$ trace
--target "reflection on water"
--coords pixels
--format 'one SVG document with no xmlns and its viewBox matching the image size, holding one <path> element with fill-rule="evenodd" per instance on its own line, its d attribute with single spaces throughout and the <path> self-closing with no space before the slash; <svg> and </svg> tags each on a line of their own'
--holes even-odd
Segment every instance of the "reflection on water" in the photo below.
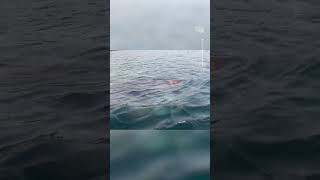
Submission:
<svg viewBox="0 0 320 180">
<path fill-rule="evenodd" d="M 111 120 L 111 129 L 208 129 L 210 121 L 210 74 L 209 51 L 204 51 L 203 63 L 201 50 L 167 51 L 148 50 L 150 51 L 113 51 L 111 55 L 111 86 L 110 90 Z"/>
<path fill-rule="evenodd" d="M 111 169 L 110 180 L 150 180 L 210 180 L 210 133 L 206 130 L 179 130 L 163 131 L 151 130 L 121 131 L 111 131 L 110 161 Z"/>
</svg>

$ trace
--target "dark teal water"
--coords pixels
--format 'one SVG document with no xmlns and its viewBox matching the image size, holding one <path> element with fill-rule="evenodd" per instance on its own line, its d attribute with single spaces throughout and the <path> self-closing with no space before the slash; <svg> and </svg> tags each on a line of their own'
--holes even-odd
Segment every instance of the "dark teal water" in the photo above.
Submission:
<svg viewBox="0 0 320 180">
<path fill-rule="evenodd" d="M 206 130 L 165 130 L 161 131 L 155 130 L 123 130 L 125 131 L 116 130 L 111 131 L 110 162 L 110 166 L 111 170 L 110 175 L 111 180 L 165 180 L 210 180 L 210 131 Z"/>
<path fill-rule="evenodd" d="M 113 51 L 111 54 L 111 82 L 110 89 L 111 121 L 110 119 L 111 129 L 209 129 L 210 117 L 210 79 L 209 56 L 209 51 L 204 51 L 202 60 L 202 51 L 198 50 L 183 50 L 175 51 L 155 50 L 139 51 L 130 50 L 128 51 Z M 178 83 L 169 83 L 173 80 Z"/>
<path fill-rule="evenodd" d="M 213 150 L 213 179 L 220 180 L 316 180 L 320 179 L 320 100 L 319 96 L 320 88 L 319 84 L 320 70 L 320 45 L 320 1 L 312 0 L 308 1 L 300 0 L 273 0 L 269 1 L 261 0 L 224 0 L 222 1 L 214 1 L 214 8 L 210 9 L 213 14 L 213 27 L 212 36 L 214 40 L 213 47 L 215 56 L 214 63 L 212 91 L 214 117 L 215 121 L 212 132 Z"/>
<path fill-rule="evenodd" d="M 106 0 L 69 0 L 65 1 L 45 0 L 32 0 L 28 1 L 18 0 L 0 1 L 0 113 L 0 180 L 105 180 L 109 177 L 108 170 L 108 122 L 106 117 L 108 97 L 106 93 L 108 89 L 108 82 L 106 66 L 108 58 L 107 35 L 107 16 L 108 12 Z"/>
</svg>

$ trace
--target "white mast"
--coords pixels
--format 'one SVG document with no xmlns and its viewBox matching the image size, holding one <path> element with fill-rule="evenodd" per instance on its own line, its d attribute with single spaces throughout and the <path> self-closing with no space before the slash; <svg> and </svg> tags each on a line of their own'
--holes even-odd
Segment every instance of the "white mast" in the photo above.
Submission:
<svg viewBox="0 0 320 180">
<path fill-rule="evenodd" d="M 204 67 L 204 38 L 201 38 L 201 56 L 202 54 L 201 59 L 201 66 Z M 195 31 L 201 34 L 203 34 L 205 31 L 204 27 L 202 26 L 195 26 Z"/>
</svg>

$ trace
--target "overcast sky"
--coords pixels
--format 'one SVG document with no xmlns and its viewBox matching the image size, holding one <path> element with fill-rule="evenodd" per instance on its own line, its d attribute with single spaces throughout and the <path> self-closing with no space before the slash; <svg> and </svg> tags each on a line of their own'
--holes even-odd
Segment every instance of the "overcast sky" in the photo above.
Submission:
<svg viewBox="0 0 320 180">
<path fill-rule="evenodd" d="M 114 50 L 124 49 L 131 50 L 137 50 L 142 49 L 146 50 L 153 49 L 167 49 L 201 49 L 201 38 L 204 38 L 205 49 L 209 49 L 210 25 L 210 0 L 111 0 L 111 49 Z"/>
</svg>

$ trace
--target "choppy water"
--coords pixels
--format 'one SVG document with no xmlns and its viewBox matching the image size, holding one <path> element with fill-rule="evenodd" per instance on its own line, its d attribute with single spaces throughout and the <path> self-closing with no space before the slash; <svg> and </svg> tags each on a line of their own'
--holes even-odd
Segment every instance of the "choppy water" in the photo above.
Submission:
<svg viewBox="0 0 320 180">
<path fill-rule="evenodd" d="M 126 179 L 137 180 L 145 179 L 164 180 L 210 180 L 210 133 L 206 130 L 171 130 L 169 131 L 165 130 L 161 131 L 155 130 L 128 130 L 122 131 L 117 130 L 115 131 L 111 131 L 110 162 L 111 169 L 110 180 L 122 180 Z"/>
<path fill-rule="evenodd" d="M 107 72 L 106 26 L 107 11 L 104 0 L 80 0 L 54 1 L 48 0 L 36 1 L 11 0 L 0 2 L 0 48 L 1 56 L 0 71 L 1 105 L 0 150 L 0 179 L 101 179 L 108 179 L 106 157 L 108 153 L 106 134 L 108 130 L 107 121 L 107 98 L 106 91 L 108 85 Z M 319 1 L 249 0 L 223 0 L 212 3 L 213 22 L 212 47 L 216 56 L 212 80 L 215 123 L 212 138 L 214 146 L 213 153 L 214 179 L 255 179 L 319 179 L 319 141 L 320 130 L 319 120 L 319 56 Z"/>
<path fill-rule="evenodd" d="M 213 95 L 214 119 L 212 140 L 214 145 L 213 153 L 214 163 L 214 179 L 260 180 L 271 179 L 309 179 L 315 180 L 320 178 L 320 145 L 320 100 L 319 96 L 320 88 L 319 83 L 320 71 L 319 50 L 320 36 L 319 32 L 320 26 L 320 1 L 289 0 L 291 1 L 275 0 L 268 1 L 260 0 L 251 1 L 247 0 L 224 0 L 214 2 L 214 6 L 211 10 L 213 14 L 213 47 L 215 56 L 213 62 L 214 67 L 212 83 Z"/>
<path fill-rule="evenodd" d="M 9 1 L 5 0 L 0 2 L 0 120 L 0 180 L 68 180 L 73 179 L 82 180 L 95 179 L 108 179 L 108 142 L 106 137 L 108 133 L 107 110 L 107 100 L 108 79 L 106 75 L 108 62 L 107 33 L 107 9 L 105 0 L 86 0 L 82 1 L 76 0 L 59 1 L 49 0 L 33 0 L 29 1 L 15 0 Z"/>
<path fill-rule="evenodd" d="M 210 125 L 210 78 L 209 51 L 204 51 L 202 60 L 202 50 L 181 50 L 177 51 L 169 50 L 170 51 L 162 50 L 129 50 L 127 51 L 113 51 L 111 54 L 111 80 L 110 95 L 111 117 L 110 121 L 111 125 L 111 129 L 209 129 Z M 169 83 L 176 79 L 178 83 Z"/>
</svg>

